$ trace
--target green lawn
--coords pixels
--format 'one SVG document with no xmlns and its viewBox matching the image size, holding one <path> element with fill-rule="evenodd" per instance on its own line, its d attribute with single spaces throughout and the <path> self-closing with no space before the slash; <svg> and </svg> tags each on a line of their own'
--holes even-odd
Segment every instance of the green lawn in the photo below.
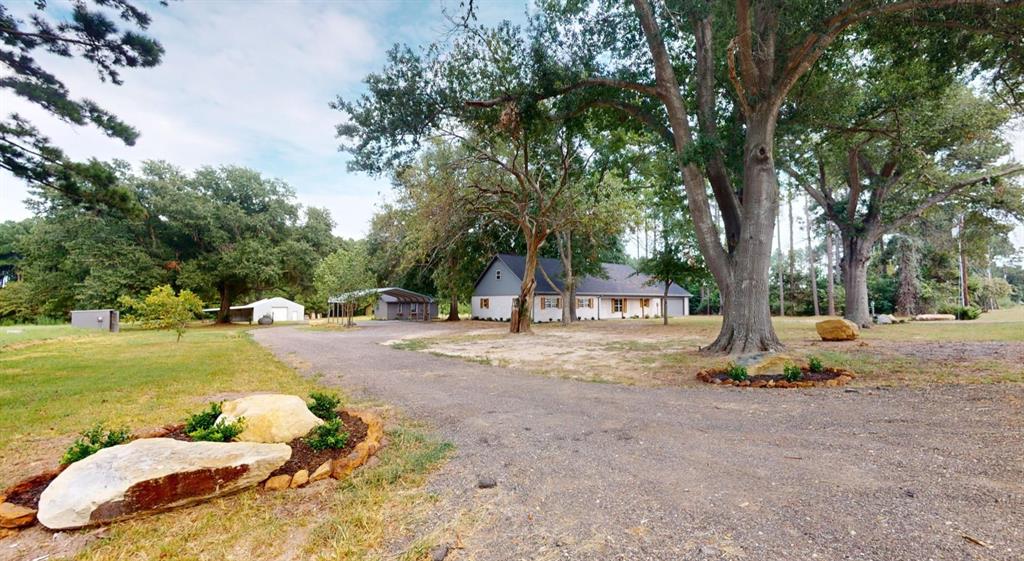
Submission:
<svg viewBox="0 0 1024 561">
<path fill-rule="evenodd" d="M 173 332 L 128 331 L 117 334 L 90 332 L 85 334 L 66 326 L 17 328 L 21 333 L 4 333 L 0 345 L 0 488 L 55 464 L 61 452 L 78 432 L 99 422 L 138 429 L 179 421 L 209 401 L 247 392 L 283 392 L 305 396 L 317 386 L 277 360 L 247 335 L 248 326 L 209 326 L 190 329 L 178 343 Z M 429 500 L 419 489 L 429 471 L 445 457 L 450 447 L 431 438 L 425 430 L 404 424 L 388 430 L 389 445 L 379 455 L 380 463 L 339 484 L 331 482 L 296 493 L 269 493 L 253 490 L 177 511 L 114 525 L 105 539 L 95 542 L 78 556 L 85 559 L 277 559 L 289 551 L 303 551 L 302 559 L 375 559 L 378 548 L 404 530 Z M 359 503 L 361 511 L 353 513 L 348 505 Z"/>
<path fill-rule="evenodd" d="M 106 333 L 96 330 L 89 330 L 73 327 L 69 324 L 62 324 L 58 325 L 16 325 L 0 327 L 0 351 L 6 346 L 23 342 L 29 342 L 33 341 L 76 336 L 85 337 L 106 335 Z"/>
</svg>

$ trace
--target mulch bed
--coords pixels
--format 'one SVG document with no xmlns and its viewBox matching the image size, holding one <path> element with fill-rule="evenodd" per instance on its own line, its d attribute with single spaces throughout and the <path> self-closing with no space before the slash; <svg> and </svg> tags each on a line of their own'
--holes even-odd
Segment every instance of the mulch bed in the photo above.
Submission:
<svg viewBox="0 0 1024 561">
<path fill-rule="evenodd" d="M 273 472 L 271 476 L 283 474 L 291 475 L 300 470 L 305 469 L 311 473 L 326 461 L 345 457 L 361 442 L 366 438 L 368 427 L 361 419 L 346 412 L 338 411 L 344 428 L 349 435 L 346 445 L 343 449 L 329 449 L 315 452 L 302 438 L 295 439 L 287 444 L 292 448 L 292 455 L 288 462 Z M 37 510 L 40 496 L 47 486 L 66 466 L 44 473 L 21 482 L 7 490 L 6 502 Z M 155 438 L 159 437 L 185 441 L 193 441 L 185 432 L 183 423 L 167 426 L 149 433 L 138 434 L 135 438 Z"/>
<path fill-rule="evenodd" d="M 345 457 L 361 442 L 366 438 L 368 427 L 362 420 L 343 411 L 339 411 L 339 416 L 349 437 L 344 448 L 340 449 L 330 449 L 315 451 L 305 442 L 304 438 L 295 439 L 287 444 L 292 448 L 291 458 L 283 465 L 272 473 L 270 477 L 284 474 L 291 475 L 305 468 L 311 473 L 326 461 Z"/>
<path fill-rule="evenodd" d="M 832 387 L 845 385 L 855 377 L 854 373 L 844 369 L 825 367 L 822 372 L 812 372 L 806 367 L 801 368 L 803 374 L 800 380 L 790 382 L 781 374 L 766 374 L 750 375 L 746 381 L 735 381 L 728 376 L 725 368 L 715 368 L 703 370 L 697 374 L 697 378 L 704 382 L 717 385 L 731 385 L 739 387 L 774 388 L 790 388 L 824 386 Z"/>
</svg>

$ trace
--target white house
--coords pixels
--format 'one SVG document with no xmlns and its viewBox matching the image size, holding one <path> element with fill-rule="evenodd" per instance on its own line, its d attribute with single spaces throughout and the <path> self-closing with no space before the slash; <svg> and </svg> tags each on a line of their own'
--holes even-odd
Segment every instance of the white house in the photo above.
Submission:
<svg viewBox="0 0 1024 561">
<path fill-rule="evenodd" d="M 576 294 L 576 309 L 578 319 L 593 320 L 660 317 L 663 313 L 661 300 L 664 293 L 664 285 L 652 281 L 649 276 L 637 272 L 631 266 L 619 264 L 601 264 L 607 278 L 584 276 L 578 280 Z M 518 298 L 525 267 L 525 257 L 498 253 L 477 280 L 471 301 L 473 319 L 510 320 L 514 302 Z M 564 303 L 560 295 L 562 266 L 560 260 L 540 258 L 535 276 L 536 285 L 532 319 L 537 322 L 560 321 Z M 692 295 L 680 286 L 672 284 L 669 289 L 666 312 L 669 317 L 689 315 L 689 299 Z M 552 286 L 545 277 L 544 272 L 557 286 Z"/>
<path fill-rule="evenodd" d="M 265 315 L 270 315 L 275 323 L 289 321 L 304 321 L 304 306 L 282 297 L 274 297 L 259 300 L 243 306 L 230 306 L 230 322 L 256 322 Z M 218 312 L 219 308 L 206 308 L 205 312 Z"/>
</svg>

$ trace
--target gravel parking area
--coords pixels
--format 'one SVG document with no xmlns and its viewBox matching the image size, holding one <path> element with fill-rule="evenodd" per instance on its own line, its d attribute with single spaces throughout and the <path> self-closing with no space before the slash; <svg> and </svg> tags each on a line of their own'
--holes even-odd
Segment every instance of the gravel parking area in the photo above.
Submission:
<svg viewBox="0 0 1024 561">
<path fill-rule="evenodd" d="M 380 342 L 446 328 L 441 324 L 371 322 L 353 331 L 318 331 L 289 327 L 253 331 L 255 339 L 281 357 L 349 393 L 381 399 L 414 418 L 426 421 L 457 446 L 457 453 L 430 483 L 440 497 L 435 514 L 438 519 L 472 512 L 474 530 L 461 535 L 463 549 L 453 549 L 448 560 L 579 559 L 925 560 L 1020 560 L 1024 552 L 1024 387 L 1014 384 L 762 391 L 715 387 L 647 388 L 566 380 L 386 347 Z M 481 475 L 498 481 L 494 489 L 477 489 Z"/>
</svg>

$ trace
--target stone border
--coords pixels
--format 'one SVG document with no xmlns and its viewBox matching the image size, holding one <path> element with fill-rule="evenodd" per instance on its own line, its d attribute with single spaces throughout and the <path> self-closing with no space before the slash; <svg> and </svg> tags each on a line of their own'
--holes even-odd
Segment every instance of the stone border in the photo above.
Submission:
<svg viewBox="0 0 1024 561">
<path fill-rule="evenodd" d="M 322 464 L 311 474 L 305 468 L 291 475 L 283 474 L 271 477 L 264 482 L 263 487 L 267 490 L 280 490 L 297 488 L 331 477 L 338 480 L 343 479 L 359 467 L 365 464 L 382 446 L 384 436 L 383 427 L 383 421 L 375 414 L 365 411 L 342 410 L 350 415 L 359 418 L 367 427 L 367 433 L 365 439 L 357 444 L 351 452 L 344 457 L 326 461 Z"/>
<path fill-rule="evenodd" d="M 845 385 L 857 376 L 852 372 L 841 368 L 825 367 L 825 372 L 835 374 L 834 378 L 819 381 L 801 380 L 791 382 L 784 380 L 748 380 L 740 382 L 727 378 L 723 380 L 718 379 L 715 375 L 725 372 L 726 368 L 711 368 L 702 370 L 696 375 L 697 379 L 708 384 L 741 387 L 768 388 L 797 388 L 820 387 L 836 387 Z M 809 373 L 809 368 L 801 367 L 801 372 Z"/>
</svg>

